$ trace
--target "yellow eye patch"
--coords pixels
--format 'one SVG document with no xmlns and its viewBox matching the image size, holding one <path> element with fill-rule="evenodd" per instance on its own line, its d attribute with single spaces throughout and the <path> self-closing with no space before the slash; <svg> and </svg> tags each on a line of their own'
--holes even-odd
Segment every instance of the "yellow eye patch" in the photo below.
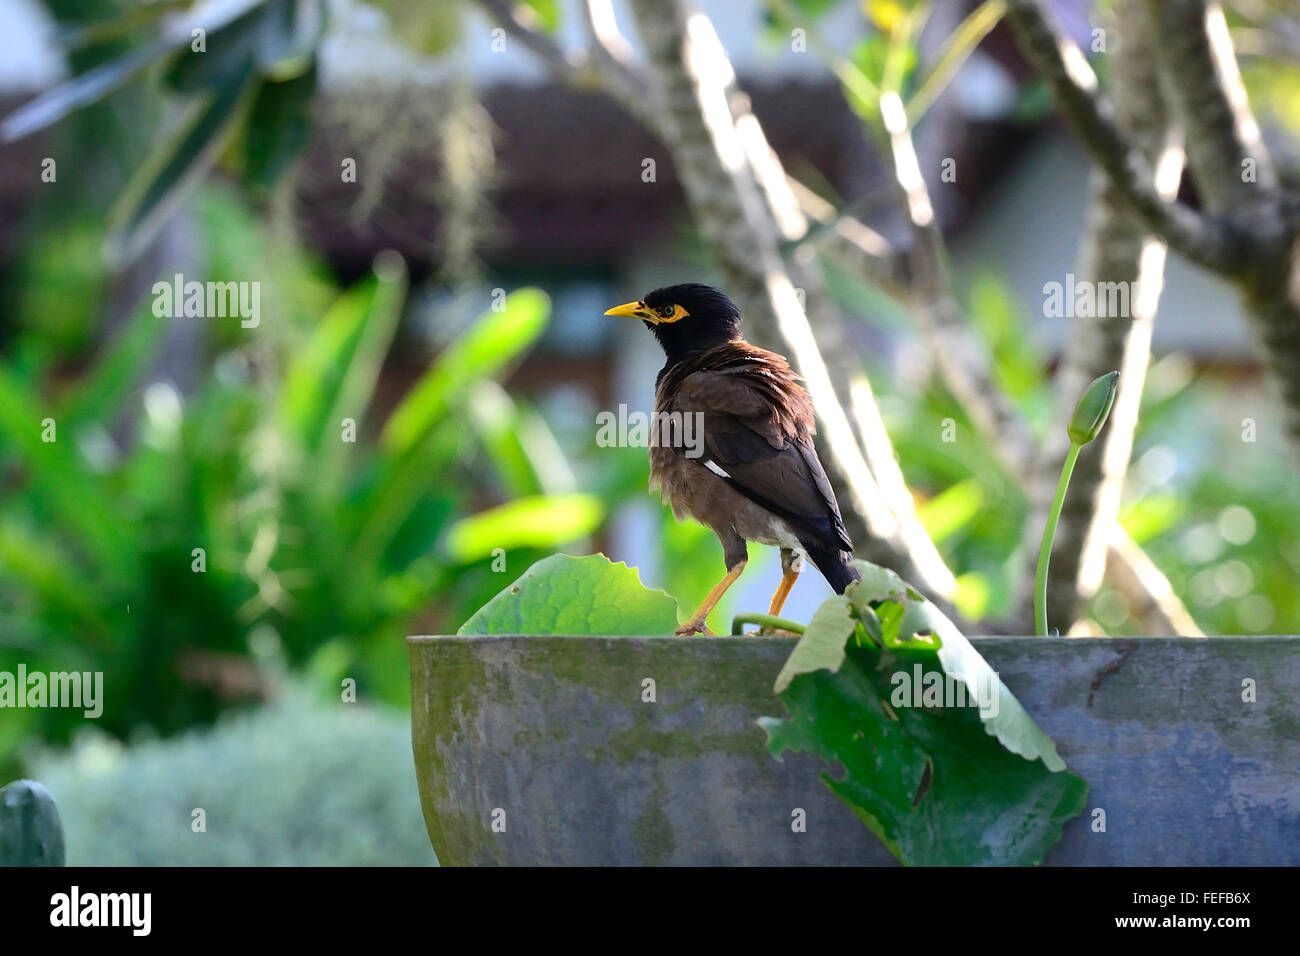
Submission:
<svg viewBox="0 0 1300 956">
<path fill-rule="evenodd" d="M 655 311 L 654 321 L 662 323 L 673 323 L 689 316 L 689 313 L 679 305 L 674 304 L 670 306 L 665 306 Z"/>
</svg>

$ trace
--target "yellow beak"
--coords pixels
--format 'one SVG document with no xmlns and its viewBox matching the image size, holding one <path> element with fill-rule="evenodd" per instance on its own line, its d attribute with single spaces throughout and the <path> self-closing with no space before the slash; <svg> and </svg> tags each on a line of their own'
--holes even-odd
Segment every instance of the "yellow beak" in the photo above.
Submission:
<svg viewBox="0 0 1300 956">
<path fill-rule="evenodd" d="M 637 318 L 651 321 L 655 321 L 654 314 L 639 301 L 633 301 L 607 310 L 604 314 L 608 316 L 621 316 Z"/>
</svg>

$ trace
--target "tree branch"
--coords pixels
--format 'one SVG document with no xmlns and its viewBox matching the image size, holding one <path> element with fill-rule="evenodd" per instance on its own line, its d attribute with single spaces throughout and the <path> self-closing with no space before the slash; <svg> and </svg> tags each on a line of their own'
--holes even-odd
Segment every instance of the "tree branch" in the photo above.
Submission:
<svg viewBox="0 0 1300 956">
<path fill-rule="evenodd" d="M 864 278 L 900 298 L 904 296 L 910 283 L 907 256 L 899 251 L 884 237 L 851 215 L 846 214 L 793 177 L 788 177 L 789 186 L 805 216 L 815 224 L 801 236 L 794 240 L 796 249 L 812 246 L 821 248 L 850 273 Z"/>
<path fill-rule="evenodd" d="M 540 60 L 558 81 L 581 90 L 605 92 L 647 129 L 659 135 L 658 113 L 646 99 L 645 84 L 628 64 L 616 58 L 610 47 L 601 42 L 596 43 L 597 54 L 593 56 L 584 50 L 566 50 L 529 20 L 531 11 L 526 5 L 505 0 L 478 0 L 481 7 L 510 35 Z M 612 11 L 605 20 L 600 7 L 603 0 L 591 0 L 584 10 L 589 32 L 600 40 L 608 23 L 612 24 Z"/>
<path fill-rule="evenodd" d="M 946 249 L 919 163 L 906 111 L 898 95 L 889 91 L 881 96 L 881 113 L 901 202 L 913 237 L 908 256 L 910 280 L 908 292 L 916 321 L 944 382 L 1011 475 L 1023 473 L 1037 452 L 1037 444 L 1025 421 L 994 380 L 987 353 L 973 335 L 954 296 Z"/>
<path fill-rule="evenodd" d="M 1052 88 L 1060 108 L 1096 162 L 1106 172 L 1123 198 L 1153 231 L 1165 238 L 1169 245 L 1195 263 L 1224 275 L 1237 275 L 1249 266 L 1245 237 L 1224 218 L 1205 218 L 1180 202 L 1167 200 L 1154 189 L 1154 175 L 1150 164 L 1117 123 L 1110 103 L 1098 93 L 1097 79 L 1080 48 L 1052 26 L 1039 0 L 1007 0 L 1007 18 L 1027 59 Z"/>
<path fill-rule="evenodd" d="M 593 57 L 602 82 L 612 98 L 651 131 L 658 132 L 659 126 L 658 114 L 646 106 L 647 83 L 643 68 L 634 64 L 631 46 L 618 28 L 611 0 L 583 0 L 581 5 L 586 29 L 592 45 Z"/>
<path fill-rule="evenodd" d="M 1281 190 L 1244 90 L 1221 5 L 1203 0 L 1165 0 L 1147 3 L 1161 39 L 1158 50 L 1166 92 L 1186 130 L 1190 168 L 1209 207 L 1244 224 L 1249 240 L 1248 270 L 1237 279 L 1245 295 L 1247 315 L 1262 343 L 1263 355 L 1280 389 L 1292 450 L 1300 457 L 1300 281 L 1297 237 L 1300 233 L 1300 197 Z"/>
<path fill-rule="evenodd" d="M 1160 41 L 1151 52 L 1168 79 L 1164 89 L 1186 134 L 1186 145 L 1191 173 L 1208 208 L 1219 213 L 1232 210 L 1240 217 L 1243 207 L 1259 205 L 1261 198 L 1268 200 L 1277 187 L 1277 177 L 1253 115 L 1233 52 L 1224 13 L 1219 4 L 1195 0 L 1163 0 L 1145 3 Z M 1248 164 L 1254 167 L 1252 177 L 1244 173 Z"/>
<path fill-rule="evenodd" d="M 1173 589 L 1168 579 L 1149 557 L 1127 534 L 1117 523 L 1112 528 L 1112 537 L 1107 555 L 1106 573 L 1118 591 L 1123 594 L 1135 616 L 1145 623 L 1147 631 L 1155 634 L 1200 637 L 1205 636 Z"/>
</svg>

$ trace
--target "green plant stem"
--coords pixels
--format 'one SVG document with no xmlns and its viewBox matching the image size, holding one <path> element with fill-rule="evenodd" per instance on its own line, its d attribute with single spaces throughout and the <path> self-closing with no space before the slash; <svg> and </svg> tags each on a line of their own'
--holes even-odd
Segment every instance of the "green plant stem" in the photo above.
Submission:
<svg viewBox="0 0 1300 956">
<path fill-rule="evenodd" d="M 802 635 L 806 629 L 804 624 L 768 614 L 758 613 L 746 613 L 734 616 L 731 631 L 731 635 L 739 635 L 743 633 L 743 624 L 755 624 L 779 629 Z"/>
<path fill-rule="evenodd" d="M 1072 442 L 1065 460 L 1045 528 L 1038 558 L 1035 588 L 1035 631 L 1041 636 L 1047 636 L 1047 621 L 1046 598 L 1048 571 L 1054 537 L 1071 476 L 1082 445 Z"/>
</svg>

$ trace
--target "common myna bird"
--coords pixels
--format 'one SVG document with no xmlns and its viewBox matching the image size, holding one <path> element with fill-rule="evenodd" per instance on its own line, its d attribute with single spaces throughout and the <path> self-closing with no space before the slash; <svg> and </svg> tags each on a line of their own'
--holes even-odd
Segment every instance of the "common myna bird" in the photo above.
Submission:
<svg viewBox="0 0 1300 956">
<path fill-rule="evenodd" d="M 663 440 L 668 428 L 653 428 L 650 452 L 652 490 L 658 489 L 679 520 L 688 515 L 716 533 L 724 549 L 726 574 L 677 634 L 709 633 L 706 618 L 746 565 L 748 540 L 780 547 L 783 577 L 771 601 L 769 614 L 779 614 L 807 556 L 838 594 L 860 576 L 850 563 L 852 548 L 834 494 L 813 445 L 814 417 L 810 399 L 784 357 L 749 344 L 741 334 L 739 309 L 724 293 L 703 284 L 682 284 L 653 290 L 642 299 L 610 309 L 604 314 L 642 319 L 665 351 L 666 363 L 656 379 L 655 423 L 674 423 L 670 440 Z M 693 424 L 702 428 L 702 442 L 690 433 Z"/>
</svg>

